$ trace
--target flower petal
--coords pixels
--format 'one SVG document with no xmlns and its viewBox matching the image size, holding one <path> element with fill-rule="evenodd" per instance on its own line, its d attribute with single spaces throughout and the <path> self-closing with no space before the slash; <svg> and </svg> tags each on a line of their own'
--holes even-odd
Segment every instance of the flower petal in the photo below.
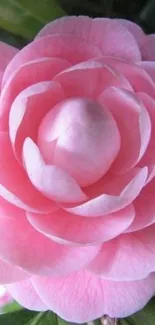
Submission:
<svg viewBox="0 0 155 325">
<path fill-rule="evenodd" d="M 42 81 L 51 81 L 54 76 L 61 71 L 71 65 L 66 61 L 61 59 L 51 58 L 47 58 L 41 57 L 43 58 L 33 61 L 27 62 L 16 70 L 13 75 L 12 74 L 2 91 L 0 99 L 0 105 L 1 109 L 0 112 L 1 130 L 8 130 L 8 119 L 10 108 L 17 95 L 24 89 L 32 85 Z"/>
<path fill-rule="evenodd" d="M 63 245 L 56 243 L 43 235 L 32 227 L 26 218 L 25 213 L 21 211 L 21 216 L 14 215 L 9 217 L 3 216 L 0 217 L 0 258 L 4 260 L 9 263 L 13 263 L 14 265 L 18 266 L 27 271 L 34 274 L 59 276 L 60 275 L 65 275 L 80 269 L 86 266 L 96 255 L 100 249 L 100 246 L 80 246 L 76 247 Z"/>
<path fill-rule="evenodd" d="M 141 48 L 142 57 L 143 61 L 154 61 L 155 59 L 155 34 L 149 34 L 151 35 L 147 35 L 147 38 L 146 36 L 145 40 L 142 45 Z"/>
<path fill-rule="evenodd" d="M 117 19 L 119 18 L 115 19 L 118 23 L 120 23 L 130 31 L 136 40 L 139 46 L 140 48 L 141 46 L 145 40 L 146 36 L 147 37 L 140 26 L 132 21 L 131 21 L 124 19 Z"/>
<path fill-rule="evenodd" d="M 3 79 L 3 86 L 9 80 L 16 70 L 24 64 L 29 62 L 33 60 L 37 60 L 42 57 L 63 59 L 68 61 L 72 64 L 74 64 L 93 58 L 100 56 L 101 54 L 100 50 L 96 46 L 92 44 L 88 44 L 84 41 L 76 37 L 68 35 L 51 35 L 53 36 L 48 36 L 35 41 L 30 43 L 20 51 L 12 61 L 11 61 L 6 70 Z"/>
<path fill-rule="evenodd" d="M 19 207 L 28 211 L 35 212 L 51 212 L 58 208 L 55 203 L 42 196 L 33 186 L 29 180 L 27 175 L 21 165 L 18 163 L 13 154 L 9 137 L 7 133 L 0 133 L 0 149 L 1 147 L 0 156 L 0 197 L 2 197 L 9 202 Z"/>
<path fill-rule="evenodd" d="M 17 158 L 21 160 L 22 150 L 24 141 L 26 137 L 30 137 L 35 141 L 37 141 L 38 132 L 38 128 L 41 121 L 44 116 L 57 102 L 62 101 L 64 97 L 63 91 L 61 87 L 58 83 L 54 82 L 46 81 L 48 82 L 41 82 L 31 86 L 22 91 L 16 98 L 12 104 L 10 113 L 9 118 L 9 128 L 10 136 L 14 151 Z"/>
<path fill-rule="evenodd" d="M 21 268 L 8 263 L 2 260 L 0 260 L 0 283 L 3 284 L 19 281 L 20 281 L 29 277 L 30 277 L 30 274 L 27 272 L 21 269 Z"/>
<path fill-rule="evenodd" d="M 88 17 L 82 16 L 76 17 L 75 15 L 70 17 L 65 17 L 58 19 L 53 22 L 46 25 L 39 33 L 36 38 L 37 39 L 44 37 L 48 35 L 56 34 L 65 35 L 71 35 L 74 37 L 78 37 L 83 40 L 89 44 L 93 44 L 97 46 L 101 51 L 103 55 L 116 56 L 135 61 L 141 58 L 140 52 L 136 42 L 133 36 L 126 27 L 120 24 L 119 20 L 115 20 L 104 18 L 100 18 L 92 19 Z"/>
<path fill-rule="evenodd" d="M 19 51 L 18 49 L 5 43 L 1 42 L 0 43 L 0 84 L 5 70 L 7 66 L 12 59 Z"/>
<path fill-rule="evenodd" d="M 101 276 L 105 279 L 117 281 L 131 281 L 143 279 L 151 273 L 155 271 L 155 258 L 154 260 L 155 252 L 155 238 L 154 234 L 155 230 L 155 225 L 151 225 L 151 226 L 142 230 L 133 233 L 123 234 L 116 238 L 108 242 L 103 244 L 102 248 L 96 257 L 90 265 L 89 269 L 94 273 L 99 276 Z M 127 262 L 130 261 L 130 263 Z"/>
<path fill-rule="evenodd" d="M 116 172 L 126 172 L 135 166 L 141 158 L 145 152 L 149 142 L 151 134 L 151 124 L 150 117 L 145 107 L 136 95 L 129 91 L 122 89 L 112 87 L 107 89 L 106 89 L 100 97 L 99 102 L 109 109 L 113 115 L 115 119 L 119 129 L 121 137 L 121 148 L 119 153 L 111 169 Z M 130 131 L 132 126 L 132 132 Z"/>
<path fill-rule="evenodd" d="M 95 276 L 84 270 L 77 273 L 75 273 L 67 277 L 54 278 L 50 277 L 33 277 L 32 282 L 38 294 L 41 298 L 48 306 L 52 310 L 62 318 L 70 322 L 79 323 L 87 322 L 99 318 L 105 314 L 109 315 L 111 317 L 126 317 L 143 308 L 149 300 L 154 295 L 155 287 L 155 273 L 152 274 L 145 279 L 140 281 L 118 282 L 107 281 Z"/>
<path fill-rule="evenodd" d="M 41 215 L 32 213 L 27 213 L 28 220 L 34 228 L 42 233 L 46 236 L 58 242 L 63 242 L 75 244 L 75 243 L 84 245 L 98 243 L 107 241 L 115 237 L 121 233 L 130 226 L 134 219 L 135 213 L 134 209 L 132 205 L 131 205 L 118 212 L 102 217 L 92 219 L 84 217 L 74 215 L 65 211 L 61 209 L 54 213 L 45 215 Z"/>
<path fill-rule="evenodd" d="M 133 222 L 125 232 L 131 232 L 139 230 L 144 228 L 154 223 L 155 223 L 155 203 L 154 199 L 155 187 L 155 180 L 154 180 L 144 187 L 144 188 L 140 194 L 136 199 L 134 202 L 134 206 L 135 208 L 136 214 Z"/>
<path fill-rule="evenodd" d="M 67 207 L 67 205 L 63 207 L 69 212 L 78 215 L 89 217 L 97 217 L 114 212 L 118 211 L 133 202 L 133 201 L 139 194 L 145 184 L 146 179 L 148 174 L 147 167 L 140 169 L 136 168 L 125 174 L 119 175 L 112 174 L 105 176 L 102 180 L 91 187 L 86 189 L 85 190 L 86 194 L 91 198 L 88 201 L 76 206 Z"/>
<path fill-rule="evenodd" d="M 17 283 L 14 283 L 6 285 L 6 287 L 8 291 L 19 304 L 26 308 L 30 310 L 41 311 L 46 311 L 48 308 L 43 302 L 36 292 L 32 284 L 30 279 L 22 281 L 21 281 Z"/>
<path fill-rule="evenodd" d="M 148 166 L 149 168 L 148 177 L 147 182 L 151 181 L 151 179 L 153 179 L 155 175 L 154 173 L 155 161 L 155 152 L 154 148 L 155 138 L 155 100 L 153 99 L 145 93 L 137 93 L 137 95 L 144 104 L 150 116 L 151 122 L 151 137 L 146 151 L 139 163 L 139 166 L 143 167 L 144 166 Z"/>
<path fill-rule="evenodd" d="M 85 62 L 74 66 L 68 69 L 57 75 L 53 80 L 59 82 L 62 86 L 67 97 L 86 97 L 90 99 L 97 99 L 102 92 L 107 88 L 112 86 L 132 90 L 130 83 L 124 77 L 124 76 L 109 66 L 101 62 L 90 60 L 92 61 Z"/>
<path fill-rule="evenodd" d="M 43 194 L 49 198 L 57 201 L 68 202 L 77 202 L 86 200 L 87 196 L 82 191 L 80 187 L 72 177 L 62 169 L 54 165 L 45 165 L 45 164 L 41 155 L 39 149 L 31 139 L 27 138 L 24 143 L 23 150 L 23 158 L 25 167 L 29 177 L 33 185 Z"/>
<path fill-rule="evenodd" d="M 74 178 L 81 187 L 87 186 L 96 182 L 109 170 L 119 151 L 120 147 L 120 137 L 117 125 L 111 113 L 107 109 L 96 102 L 88 99 L 78 97 L 63 101 L 50 110 L 42 120 L 39 128 L 38 137 L 39 146 L 41 153 L 47 164 L 53 164 L 61 168 Z M 56 141 L 54 152 L 50 147 L 50 143 L 53 147 L 53 141 Z"/>
</svg>

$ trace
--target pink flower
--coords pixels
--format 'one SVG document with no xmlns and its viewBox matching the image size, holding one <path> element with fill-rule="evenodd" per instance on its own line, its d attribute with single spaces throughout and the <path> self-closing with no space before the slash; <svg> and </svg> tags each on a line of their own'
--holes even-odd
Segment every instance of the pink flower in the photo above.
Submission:
<svg viewBox="0 0 155 325">
<path fill-rule="evenodd" d="M 41 311 L 51 309 L 63 318 L 73 322 L 85 322 L 107 314 L 112 317 L 124 317 L 141 309 L 154 294 L 155 288 L 155 109 L 155 35 L 146 36 L 138 26 L 128 21 L 105 19 L 91 19 L 87 17 L 65 17 L 47 25 L 37 36 L 35 40 L 19 52 L 8 46 L 1 43 L 1 77 L 3 74 L 0 102 L 0 150 L 0 283 L 7 283 L 8 290 L 19 303 L 27 308 Z"/>
</svg>

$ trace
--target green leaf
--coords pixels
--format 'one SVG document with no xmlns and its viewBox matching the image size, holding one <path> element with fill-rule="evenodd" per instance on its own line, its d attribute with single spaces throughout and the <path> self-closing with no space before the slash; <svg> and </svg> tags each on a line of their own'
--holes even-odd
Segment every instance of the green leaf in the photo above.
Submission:
<svg viewBox="0 0 155 325">
<path fill-rule="evenodd" d="M 58 325 L 57 317 L 54 313 L 50 311 L 42 312 L 38 312 L 32 311 L 25 309 L 20 309 L 20 310 L 3 314 L 0 315 L 0 325 Z"/>
<path fill-rule="evenodd" d="M 4 313 L 13 312 L 19 310 L 23 309 L 22 308 L 18 303 L 14 302 L 7 304 L 2 308 L 2 310 Z"/>
<path fill-rule="evenodd" d="M 65 14 L 61 7 L 58 5 L 56 0 L 37 0 L 37 3 L 33 0 L 0 0 L 0 27 L 10 32 L 24 37 L 28 39 L 32 39 L 41 28 L 47 23 L 51 21 L 57 17 L 63 16 Z"/>
<path fill-rule="evenodd" d="M 144 308 L 140 311 L 125 319 L 120 320 L 120 325 L 155 325 L 155 298 L 153 298 L 146 306 L 145 308 Z"/>
</svg>

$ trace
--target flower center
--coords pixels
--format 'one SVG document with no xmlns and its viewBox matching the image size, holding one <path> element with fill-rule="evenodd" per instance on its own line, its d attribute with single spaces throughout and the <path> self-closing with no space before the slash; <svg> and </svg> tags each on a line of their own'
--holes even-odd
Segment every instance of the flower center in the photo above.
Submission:
<svg viewBox="0 0 155 325">
<path fill-rule="evenodd" d="M 38 144 L 44 159 L 47 164 L 53 164 L 59 166 L 73 176 L 81 186 L 87 186 L 99 180 L 107 171 L 116 157 L 120 147 L 120 138 L 116 123 L 111 114 L 108 110 L 100 105 L 96 102 L 83 98 L 75 98 L 71 99 L 68 99 L 58 104 L 48 112 L 42 121 L 39 128 L 38 139 Z"/>
</svg>

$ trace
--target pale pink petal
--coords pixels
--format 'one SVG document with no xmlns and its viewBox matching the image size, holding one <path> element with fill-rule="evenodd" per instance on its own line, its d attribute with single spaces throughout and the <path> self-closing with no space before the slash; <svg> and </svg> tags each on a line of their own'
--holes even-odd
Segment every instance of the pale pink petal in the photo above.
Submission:
<svg viewBox="0 0 155 325">
<path fill-rule="evenodd" d="M 155 34 L 150 34 L 149 36 L 148 34 L 144 41 L 141 47 L 141 49 L 142 57 L 143 61 L 154 61 L 155 59 Z"/>
<path fill-rule="evenodd" d="M 7 66 L 12 59 L 19 51 L 18 49 L 14 47 L 0 41 L 0 84 L 3 76 L 3 74 Z"/>
<path fill-rule="evenodd" d="M 135 217 L 133 222 L 126 231 L 127 232 L 131 232 L 136 231 L 140 229 L 142 229 L 154 223 L 155 223 L 155 201 L 154 197 L 155 189 L 155 180 L 154 180 L 151 182 L 146 186 L 144 188 L 140 194 L 134 202 L 134 205 L 136 213 Z"/>
<path fill-rule="evenodd" d="M 19 281 L 20 281 L 29 277 L 30 277 L 30 274 L 27 272 L 26 272 L 19 267 L 13 265 L 6 262 L 2 260 L 0 260 L 0 283 L 3 284 Z"/>
<path fill-rule="evenodd" d="M 151 123 L 149 115 L 145 107 L 136 95 L 129 91 L 112 87 L 107 89 L 106 89 L 100 97 L 99 102 L 109 109 L 113 115 L 116 121 L 121 137 L 121 148 L 119 153 L 112 167 L 115 172 L 126 172 L 136 165 L 141 158 L 145 152 L 149 142 L 151 134 Z M 132 127 L 132 132 L 130 131 Z"/>
<path fill-rule="evenodd" d="M 99 318 L 105 314 L 109 315 L 111 317 L 125 317 L 137 311 L 142 308 L 154 294 L 155 288 L 155 273 L 152 274 L 145 279 L 140 281 L 126 282 L 117 282 L 107 281 L 95 276 L 84 270 L 64 278 L 55 279 L 50 277 L 34 277 L 32 281 L 36 290 L 39 295 L 48 306 L 52 310 L 62 318 L 68 321 L 76 323 L 84 323 Z"/>
<path fill-rule="evenodd" d="M 105 64 L 100 62 L 89 61 L 74 66 L 71 68 L 67 69 L 55 77 L 53 80 L 59 82 L 62 86 L 64 90 L 67 97 L 86 97 L 90 99 L 97 99 L 100 94 L 107 88 L 113 86 L 122 88 L 132 90 L 130 83 L 124 77 L 124 76 L 114 69 L 109 66 Z"/>
<path fill-rule="evenodd" d="M 23 144 L 26 137 L 30 137 L 35 141 L 37 141 L 38 129 L 40 123 L 45 114 L 58 102 L 63 100 L 64 96 L 63 91 L 61 87 L 58 83 L 54 82 L 46 81 L 48 82 L 41 82 L 31 86 L 22 91 L 16 98 L 12 104 L 10 113 L 9 118 L 9 131 L 11 140 L 16 157 L 21 158 Z"/>
<path fill-rule="evenodd" d="M 144 92 L 151 96 L 155 99 L 155 84 L 152 79 L 149 75 L 139 64 L 132 64 L 128 62 L 128 63 L 119 59 L 113 58 L 104 57 L 98 61 L 109 65 L 114 69 L 117 71 L 117 70 L 124 75 L 124 76 L 132 86 L 135 92 Z"/>
<path fill-rule="evenodd" d="M 104 242 L 111 239 L 115 237 L 121 233 L 130 226 L 133 221 L 135 216 L 135 212 L 133 206 L 131 205 L 123 209 L 118 212 L 102 217 L 92 219 L 84 217 L 74 215 L 65 211 L 61 209 L 54 213 L 45 215 L 41 215 L 32 213 L 27 213 L 28 220 L 32 225 L 35 228 L 46 236 L 61 243 L 61 242 L 83 244 L 92 244 L 97 243 Z"/>
<path fill-rule="evenodd" d="M 75 180 L 66 172 L 62 169 L 54 165 L 46 165 L 40 153 L 39 149 L 35 143 L 29 138 L 27 138 L 24 143 L 23 150 L 23 159 L 26 170 L 31 181 L 36 188 L 43 194 L 49 198 L 57 201 L 68 202 L 78 202 L 83 201 L 87 199 L 87 197 L 81 189 Z"/>
<path fill-rule="evenodd" d="M 150 75 L 154 82 L 155 82 L 155 62 L 153 61 L 142 61 L 137 64 L 143 69 Z"/>
<path fill-rule="evenodd" d="M 135 40 L 132 35 L 126 27 L 119 23 L 119 21 L 105 18 L 100 18 L 92 19 L 88 17 L 77 17 L 74 16 L 70 17 L 64 17 L 46 25 L 39 33 L 36 38 L 44 37 L 48 35 L 56 34 L 65 35 L 70 35 L 74 37 L 78 37 L 83 40 L 89 44 L 93 44 L 97 46 L 101 51 L 103 55 L 111 55 L 120 57 L 134 61 L 138 61 L 141 57 L 139 49 Z"/>
<path fill-rule="evenodd" d="M 42 196 L 33 186 L 29 180 L 27 175 L 22 166 L 18 163 L 13 154 L 9 137 L 8 133 L 0 133 L 0 149 L 1 147 L 0 156 L 0 196 L 9 202 L 13 203 L 14 205 L 29 211 L 36 212 L 51 212 L 58 208 L 55 203 Z"/>
<path fill-rule="evenodd" d="M 71 65 L 68 62 L 64 60 L 53 58 L 46 58 L 42 57 L 41 59 L 36 60 L 26 63 L 20 67 L 14 73 L 9 79 L 5 86 L 2 90 L 0 101 L 0 108 L 1 106 L 0 115 L 0 119 L 1 123 L 0 128 L 5 131 L 8 127 L 8 117 L 11 105 L 18 94 L 23 90 L 33 84 L 43 81 L 50 81 L 58 73 Z"/>
<path fill-rule="evenodd" d="M 68 212 L 79 215 L 89 217 L 94 217 L 103 216 L 104 214 L 108 214 L 113 212 L 118 211 L 133 202 L 134 199 L 138 196 L 142 189 L 145 184 L 146 179 L 148 174 L 147 167 L 140 169 L 136 168 L 125 174 L 119 175 L 111 174 L 106 176 L 100 181 L 91 187 L 84 190 L 89 198 L 90 196 L 90 200 L 79 205 L 70 207 L 64 206 L 64 207 Z"/>
<path fill-rule="evenodd" d="M 16 215 L 7 217 L 0 216 L 0 258 L 3 259 L 9 263 L 12 263 L 31 273 L 43 275 L 51 275 L 56 276 L 65 275 L 80 269 L 86 266 L 96 255 L 100 249 L 100 246 L 71 246 L 61 245 L 51 240 L 43 235 L 32 227 L 25 216 L 23 211 L 20 216 Z"/>
<path fill-rule="evenodd" d="M 151 122 L 151 136 L 149 144 L 147 149 L 144 155 L 140 161 L 139 164 L 142 167 L 147 165 L 149 167 L 148 172 L 148 177 L 147 182 L 151 181 L 155 175 L 154 173 L 155 163 L 155 150 L 154 146 L 155 140 L 155 100 L 153 99 L 145 93 L 138 93 L 137 95 L 144 104 L 147 109 L 150 116 Z"/>
<path fill-rule="evenodd" d="M 118 154 L 120 147 L 120 135 L 115 121 L 111 113 L 106 108 L 101 106 L 97 102 L 78 97 L 73 99 L 63 101 L 48 112 L 41 122 L 39 130 L 39 147 L 44 158 L 47 163 L 53 164 L 61 168 L 74 178 L 82 187 L 87 186 L 99 180 L 108 170 Z M 53 140 L 57 140 L 55 146 L 54 153 L 50 148 L 50 142 L 53 146 Z M 46 159 L 48 156 L 48 162 Z"/>
<path fill-rule="evenodd" d="M 101 55 L 101 51 L 93 44 L 88 44 L 84 41 L 76 37 L 69 35 L 51 35 L 53 36 L 48 36 L 40 39 L 34 42 L 32 42 L 22 49 L 11 62 L 8 66 L 5 72 L 3 79 L 3 87 L 6 82 L 17 69 L 24 64 L 30 61 L 38 59 L 43 57 L 52 58 L 58 58 L 66 60 L 73 64 L 84 61 L 89 59 L 98 57 Z"/>
<path fill-rule="evenodd" d="M 22 281 L 19 282 L 6 285 L 6 287 L 8 291 L 19 304 L 26 308 L 30 310 L 41 311 L 46 311 L 48 308 L 43 302 L 36 292 L 32 284 L 30 279 Z"/>
<path fill-rule="evenodd" d="M 140 26 L 133 22 L 125 19 L 117 19 L 119 18 L 115 19 L 118 23 L 120 23 L 130 31 L 136 40 L 139 46 L 141 47 L 141 46 L 145 40 L 146 36 L 147 37 Z"/>
<path fill-rule="evenodd" d="M 155 271 L 155 235 L 154 237 L 155 229 L 155 224 L 149 227 L 138 231 L 133 233 L 123 234 L 112 240 L 108 242 L 103 244 L 102 248 L 96 257 L 92 262 L 89 267 L 92 272 L 99 276 L 101 276 L 105 279 L 119 281 L 127 281 L 143 279 L 151 273 Z"/>
</svg>

